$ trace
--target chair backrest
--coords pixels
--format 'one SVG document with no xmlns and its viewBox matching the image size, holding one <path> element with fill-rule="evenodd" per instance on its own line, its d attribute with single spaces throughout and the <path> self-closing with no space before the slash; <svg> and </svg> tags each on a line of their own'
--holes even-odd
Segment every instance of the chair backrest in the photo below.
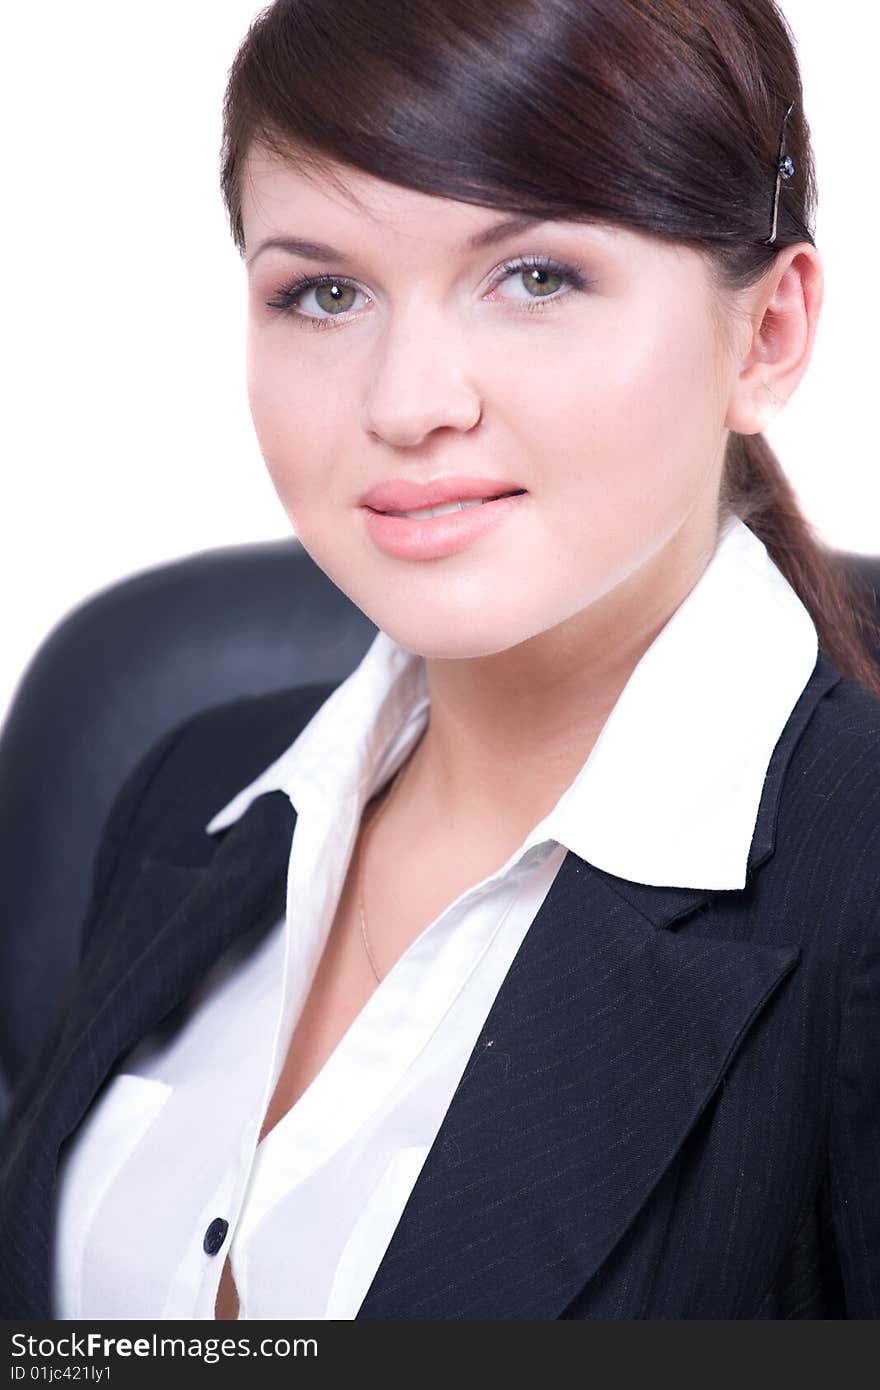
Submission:
<svg viewBox="0 0 880 1390">
<path fill-rule="evenodd" d="M 0 882 L 3 928 L 0 934 L 0 1121 L 9 1087 L 41 1042 L 75 963 L 101 829 L 119 786 L 144 753 L 168 729 L 203 708 L 232 698 L 318 681 L 340 682 L 354 669 L 377 632 L 375 626 L 328 579 L 296 540 L 217 549 L 159 566 L 112 585 L 73 609 L 47 636 L 21 678 L 0 733 Z M 840 561 L 875 599 L 880 588 L 880 558 L 837 552 Z"/>
</svg>

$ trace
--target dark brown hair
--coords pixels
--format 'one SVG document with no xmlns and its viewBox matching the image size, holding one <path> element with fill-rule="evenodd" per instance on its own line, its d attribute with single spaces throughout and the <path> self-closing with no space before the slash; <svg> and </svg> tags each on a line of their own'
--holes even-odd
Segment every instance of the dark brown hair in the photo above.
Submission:
<svg viewBox="0 0 880 1390">
<path fill-rule="evenodd" d="M 689 246 L 706 256 L 718 289 L 734 291 L 756 284 L 787 245 L 813 241 L 816 194 L 813 158 L 793 35 L 772 0 L 396 0 L 277 0 L 257 15 L 233 60 L 224 97 L 221 187 L 235 244 L 245 254 L 241 191 L 248 153 L 255 145 L 332 180 L 334 163 L 425 193 L 544 218 L 611 222 Z M 718 519 L 734 511 L 757 535 L 811 614 L 822 646 L 842 674 L 859 680 L 880 697 L 880 669 L 872 609 L 802 512 L 778 460 L 764 436 L 729 433 Z M 782 122 L 791 103 L 784 147 L 795 163 L 795 176 L 781 182 L 776 241 L 769 244 Z"/>
</svg>

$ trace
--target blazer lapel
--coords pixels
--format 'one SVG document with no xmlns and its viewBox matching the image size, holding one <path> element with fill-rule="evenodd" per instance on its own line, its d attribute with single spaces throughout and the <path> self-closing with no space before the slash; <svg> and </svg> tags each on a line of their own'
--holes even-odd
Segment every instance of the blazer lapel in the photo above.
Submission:
<svg viewBox="0 0 880 1390">
<path fill-rule="evenodd" d="M 267 928 L 285 912 L 287 870 L 296 815 L 288 797 L 279 790 L 258 796 L 238 821 L 209 841 L 210 857 L 201 865 L 181 865 L 148 857 L 142 860 L 123 907 L 113 918 L 114 947 L 110 949 L 105 941 L 92 970 L 87 959 L 79 972 L 78 987 L 62 1038 L 61 1062 L 50 1078 L 68 1129 L 76 1125 L 98 1086 L 119 1058 L 190 995 L 223 952 L 244 933 Z"/>
<path fill-rule="evenodd" d="M 610 878 L 569 852 L 501 987 L 381 1264 L 358 1313 L 359 1318 L 556 1319 L 594 1274 L 628 1228 L 705 1108 L 753 1021 L 797 960 L 798 948 L 774 949 L 658 929 L 614 891 Z M 697 904 L 709 895 L 665 889 L 667 905 Z"/>
</svg>

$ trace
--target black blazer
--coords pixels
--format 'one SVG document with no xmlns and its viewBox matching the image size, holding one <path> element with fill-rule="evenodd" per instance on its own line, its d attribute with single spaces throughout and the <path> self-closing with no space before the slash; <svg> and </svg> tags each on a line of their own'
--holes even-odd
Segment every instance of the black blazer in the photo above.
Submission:
<svg viewBox="0 0 880 1390">
<path fill-rule="evenodd" d="M 569 852 L 502 985 L 358 1316 L 373 1319 L 875 1318 L 880 1305 L 880 699 L 838 672 L 820 648 L 818 663 L 773 752 L 752 841 L 746 887 L 732 891 L 647 886 L 615 877 Z M 51 1233 L 56 1160 L 120 1056 L 177 1009 L 233 939 L 282 915 L 294 812 L 283 792 L 263 793 L 236 824 L 214 837 L 203 830 L 213 814 L 285 749 L 334 687 L 331 683 L 236 699 L 194 717 L 157 743 L 120 793 L 102 839 L 82 960 L 44 1046 L 15 1091 L 0 1150 L 0 1312 L 7 1318 L 49 1318 Z"/>
</svg>

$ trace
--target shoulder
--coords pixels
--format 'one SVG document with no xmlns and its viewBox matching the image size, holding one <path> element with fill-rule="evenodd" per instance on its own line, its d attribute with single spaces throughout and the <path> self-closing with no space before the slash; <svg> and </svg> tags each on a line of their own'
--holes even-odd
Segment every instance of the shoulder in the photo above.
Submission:
<svg viewBox="0 0 880 1390">
<path fill-rule="evenodd" d="M 845 828 L 849 834 L 870 836 L 880 833 L 880 699 L 861 683 L 840 675 L 815 704 L 793 751 L 785 779 L 782 802 L 804 819 L 806 830 L 816 827 L 829 833 Z"/>
<path fill-rule="evenodd" d="M 800 803 L 804 830 L 799 849 L 802 880 L 811 886 L 804 915 L 805 947 L 815 958 L 813 997 L 832 999 L 835 1019 L 834 1040 L 823 1055 L 832 1077 L 827 1145 L 831 1220 L 845 1286 L 847 1317 L 876 1317 L 880 1308 L 880 700 L 860 684 L 842 677 L 817 707 L 792 767 L 796 779 L 789 800 Z"/>
<path fill-rule="evenodd" d="M 773 855 L 760 872 L 758 893 L 764 915 L 776 923 L 776 929 L 797 934 L 819 970 L 827 970 L 846 994 L 862 961 L 872 955 L 880 938 L 880 699 L 862 684 L 841 675 L 817 701 L 789 758 L 776 808 Z"/>
<path fill-rule="evenodd" d="M 838 678 L 816 705 L 815 714 L 808 727 L 812 738 L 822 740 L 831 737 L 836 751 L 849 751 L 857 755 L 866 754 L 880 746 L 880 698 L 860 682 L 838 673 Z M 827 656 L 823 656 L 826 667 L 834 670 Z"/>
<path fill-rule="evenodd" d="M 807 850 L 815 867 L 823 861 L 830 870 L 848 850 L 851 858 L 866 859 L 880 836 L 880 698 L 860 682 L 842 674 L 820 646 L 814 669 L 780 732 L 766 771 L 750 855 L 749 877 L 755 869 L 772 878 L 783 864 L 803 873 Z M 879 862 L 875 856 L 872 866 L 876 878 Z"/>
</svg>

